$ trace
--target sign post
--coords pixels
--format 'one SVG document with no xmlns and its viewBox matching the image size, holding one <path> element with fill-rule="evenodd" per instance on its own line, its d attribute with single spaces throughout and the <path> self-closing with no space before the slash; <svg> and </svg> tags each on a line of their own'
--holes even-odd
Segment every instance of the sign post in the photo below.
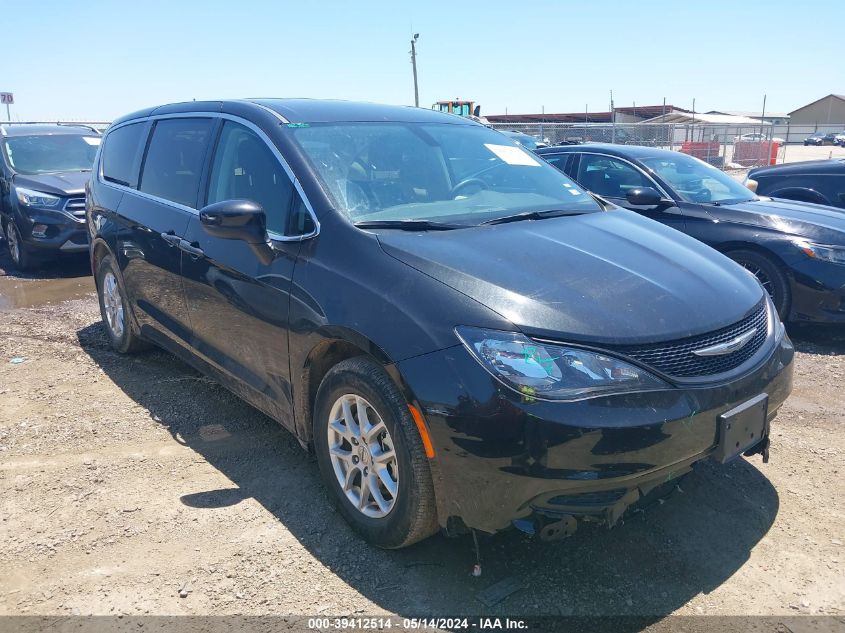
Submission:
<svg viewBox="0 0 845 633">
<path fill-rule="evenodd" d="M 0 104 L 5 104 L 7 113 L 7 121 L 10 121 L 10 105 L 14 103 L 14 98 L 13 93 L 7 92 L 0 92 Z"/>
</svg>

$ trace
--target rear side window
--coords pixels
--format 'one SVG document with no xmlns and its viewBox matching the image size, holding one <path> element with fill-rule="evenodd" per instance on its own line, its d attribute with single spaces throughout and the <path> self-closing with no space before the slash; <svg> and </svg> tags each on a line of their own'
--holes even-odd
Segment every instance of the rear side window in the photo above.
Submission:
<svg viewBox="0 0 845 633">
<path fill-rule="evenodd" d="M 108 181 L 133 188 L 137 186 L 138 173 L 137 164 L 145 129 L 145 123 L 125 125 L 112 131 L 107 135 L 101 159 L 103 178 Z"/>
<path fill-rule="evenodd" d="M 145 159 L 139 189 L 143 192 L 190 207 L 195 208 L 202 167 L 209 141 L 213 121 L 209 119 L 178 118 L 161 120 L 157 122 L 154 128 Z"/>
<path fill-rule="evenodd" d="M 541 157 L 561 171 L 566 173 L 567 164 L 572 154 L 543 154 Z"/>
</svg>

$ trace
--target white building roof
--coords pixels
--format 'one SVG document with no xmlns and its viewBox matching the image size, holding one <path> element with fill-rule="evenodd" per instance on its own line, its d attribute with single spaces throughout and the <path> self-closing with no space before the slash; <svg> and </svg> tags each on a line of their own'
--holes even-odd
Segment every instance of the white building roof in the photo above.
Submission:
<svg viewBox="0 0 845 633">
<path fill-rule="evenodd" d="M 683 124 L 698 123 L 711 124 L 722 124 L 753 125 L 757 126 L 770 124 L 761 120 L 748 117 L 724 114 L 714 114 L 671 112 L 663 116 L 659 116 L 639 122 L 642 124 L 668 123 Z"/>
</svg>

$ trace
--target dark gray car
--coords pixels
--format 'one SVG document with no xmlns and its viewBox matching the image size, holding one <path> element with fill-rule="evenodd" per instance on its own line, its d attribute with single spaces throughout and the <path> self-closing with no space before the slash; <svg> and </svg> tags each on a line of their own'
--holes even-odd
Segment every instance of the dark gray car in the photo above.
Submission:
<svg viewBox="0 0 845 633">
<path fill-rule="evenodd" d="M 85 126 L 59 125 L 6 124 L 0 127 L 0 237 L 5 237 L 13 263 L 20 269 L 31 269 L 44 259 L 54 257 L 61 253 L 87 252 L 88 240 L 85 228 L 85 201 L 84 186 L 89 177 L 100 139 L 99 131 Z"/>
</svg>

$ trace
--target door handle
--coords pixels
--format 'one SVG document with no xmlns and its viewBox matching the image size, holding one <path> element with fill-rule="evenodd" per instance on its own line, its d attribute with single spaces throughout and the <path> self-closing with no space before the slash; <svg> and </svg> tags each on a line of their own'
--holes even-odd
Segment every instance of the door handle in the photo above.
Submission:
<svg viewBox="0 0 845 633">
<path fill-rule="evenodd" d="M 180 239 L 177 244 L 180 249 L 181 250 L 187 253 L 196 259 L 204 256 L 204 251 L 200 248 L 190 243 L 186 240 Z"/>
<path fill-rule="evenodd" d="M 160 233 L 161 237 L 170 247 L 178 246 L 181 240 L 180 237 L 171 232 L 172 233 Z"/>
</svg>

